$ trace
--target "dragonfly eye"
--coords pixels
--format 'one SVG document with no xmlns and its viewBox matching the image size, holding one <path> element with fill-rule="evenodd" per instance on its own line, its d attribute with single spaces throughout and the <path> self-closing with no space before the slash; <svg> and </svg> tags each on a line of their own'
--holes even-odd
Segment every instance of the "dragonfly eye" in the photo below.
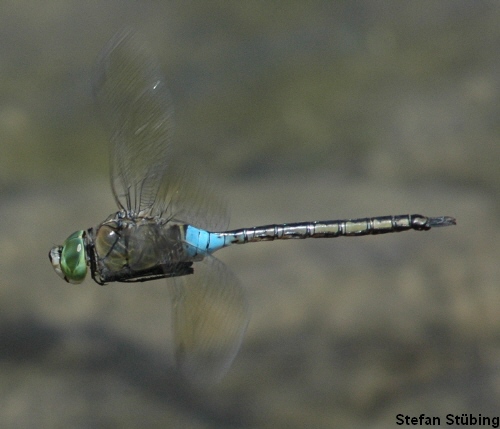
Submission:
<svg viewBox="0 0 500 429">
<path fill-rule="evenodd" d="M 66 281 L 73 284 L 78 284 L 84 281 L 87 271 L 85 245 L 83 237 L 84 231 L 77 231 L 68 237 L 65 241 L 62 246 L 56 246 L 51 249 L 49 256 L 53 267 L 57 274 Z"/>
</svg>

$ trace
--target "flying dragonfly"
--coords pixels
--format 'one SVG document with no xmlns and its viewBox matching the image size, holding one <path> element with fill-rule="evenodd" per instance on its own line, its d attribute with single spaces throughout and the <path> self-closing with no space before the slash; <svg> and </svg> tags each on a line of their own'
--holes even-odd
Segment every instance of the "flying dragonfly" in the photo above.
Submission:
<svg viewBox="0 0 500 429">
<path fill-rule="evenodd" d="M 174 332 L 173 336 L 176 364 L 190 379 L 214 381 L 220 379 L 230 366 L 240 346 L 248 323 L 249 313 L 244 293 L 235 275 L 213 255 L 217 251 L 235 244 L 288 239 L 373 235 L 411 230 L 422 231 L 456 224 L 455 219 L 449 216 L 429 217 L 416 214 L 267 225 L 227 231 L 228 219 L 224 205 L 203 180 L 199 180 L 186 162 L 183 166 L 172 142 L 172 105 L 158 61 L 136 34 L 130 31 L 115 36 L 104 49 L 95 71 L 94 86 L 96 102 L 110 132 L 110 172 L 112 192 L 119 210 L 97 226 L 74 232 L 59 246 L 53 247 L 49 253 L 51 264 L 58 275 L 68 283 L 81 284 L 89 271 L 94 281 L 101 285 L 113 282 L 142 282 L 169 278 L 171 312 Z"/>
</svg>

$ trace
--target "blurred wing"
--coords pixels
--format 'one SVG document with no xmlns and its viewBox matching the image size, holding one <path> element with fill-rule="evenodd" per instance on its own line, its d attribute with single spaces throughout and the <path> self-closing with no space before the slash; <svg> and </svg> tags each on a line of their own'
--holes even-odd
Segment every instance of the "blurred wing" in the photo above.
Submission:
<svg viewBox="0 0 500 429">
<path fill-rule="evenodd" d="M 171 290 L 172 322 L 174 358 L 178 368 L 184 377 L 194 384 L 211 384 L 220 380 L 229 368 L 240 347 L 249 319 L 247 301 L 243 290 L 234 274 L 221 262 L 213 257 L 207 256 L 203 262 L 195 263 L 195 274 L 176 278 Z"/>
<path fill-rule="evenodd" d="M 187 223 L 206 230 L 219 231 L 227 229 L 229 222 L 229 218 L 225 201 L 219 197 L 220 193 L 215 192 L 214 184 L 201 174 L 199 170 L 192 167 L 183 167 L 179 164 L 175 165 L 170 165 L 159 188 L 158 195 L 153 207 L 153 212 L 167 219 L 173 219 L 182 223 Z"/>
<path fill-rule="evenodd" d="M 111 133 L 110 142 L 110 154 L 112 189 L 117 203 L 121 208 L 138 213 L 142 211 L 150 212 L 157 198 L 158 191 L 170 162 L 169 156 L 170 142 L 172 135 L 172 109 L 169 96 L 158 63 L 133 32 L 117 34 L 106 47 L 99 62 L 94 85 L 95 95 Z"/>
<path fill-rule="evenodd" d="M 224 229 L 228 224 L 228 218 L 224 204 L 216 198 L 206 180 L 200 180 L 198 170 L 194 168 L 187 170 L 171 143 L 173 132 L 173 111 L 168 91 L 157 60 L 135 33 L 129 31 L 115 36 L 104 50 L 98 65 L 94 86 L 96 100 L 99 105 L 110 132 L 110 156 L 112 189 L 117 203 L 120 208 L 144 215 L 159 216 L 192 224 L 205 229 Z"/>
</svg>

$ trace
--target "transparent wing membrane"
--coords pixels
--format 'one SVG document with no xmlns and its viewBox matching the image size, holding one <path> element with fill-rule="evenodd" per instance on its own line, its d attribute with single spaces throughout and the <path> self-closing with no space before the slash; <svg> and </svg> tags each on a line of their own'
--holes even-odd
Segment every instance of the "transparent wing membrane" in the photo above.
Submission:
<svg viewBox="0 0 500 429">
<path fill-rule="evenodd" d="M 213 257 L 207 256 L 204 261 L 196 264 L 194 275 L 174 278 L 174 287 L 170 288 L 171 298 L 171 306 L 174 355 L 177 366 L 185 377 L 193 382 L 210 384 L 219 380 L 229 368 L 241 344 L 249 319 L 247 302 L 243 290 L 234 274 L 221 262 Z"/>
<path fill-rule="evenodd" d="M 159 186 L 171 161 L 170 153 L 170 143 L 173 129 L 172 118 L 173 111 L 168 93 L 157 62 L 137 36 L 129 31 L 118 35 L 110 41 L 98 63 L 94 88 L 96 98 L 110 133 L 110 158 L 112 186 L 116 201 L 120 207 L 137 213 L 151 210 L 156 200 Z"/>
<path fill-rule="evenodd" d="M 209 230 L 221 230 L 226 229 L 229 223 L 229 218 L 225 201 L 216 190 L 215 185 L 206 179 L 202 180 L 202 175 L 197 169 L 188 167 L 180 167 L 176 165 L 171 165 L 163 177 L 158 190 L 158 196 L 153 207 L 153 213 L 161 213 L 162 217 L 175 220 Z"/>
</svg>

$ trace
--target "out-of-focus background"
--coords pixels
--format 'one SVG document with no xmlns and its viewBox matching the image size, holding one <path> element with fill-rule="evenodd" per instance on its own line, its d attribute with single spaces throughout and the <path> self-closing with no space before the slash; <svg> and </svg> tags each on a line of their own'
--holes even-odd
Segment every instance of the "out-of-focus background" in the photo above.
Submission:
<svg viewBox="0 0 500 429">
<path fill-rule="evenodd" d="M 500 239 L 497 224 L 500 212 L 500 3 L 484 1 L 277 1 L 160 1 L 2 1 L 0 7 L 0 426 L 4 428 L 305 428 L 396 427 L 396 414 L 439 416 L 467 413 L 498 416 L 500 399 Z M 98 286 L 90 280 L 79 286 L 66 284 L 54 274 L 47 257 L 48 250 L 75 230 L 96 225 L 116 209 L 109 186 L 107 141 L 92 100 L 90 83 L 95 60 L 105 43 L 123 27 L 136 27 L 160 57 L 176 108 L 176 142 L 181 148 L 180 164 L 193 160 L 208 167 L 230 205 L 233 228 L 270 223 L 410 213 L 456 216 L 457 227 L 366 238 L 278 242 L 237 247 L 219 253 L 245 286 L 253 314 L 242 348 L 227 376 L 217 386 L 194 388 L 175 381 L 165 359 L 166 283 L 161 281 L 146 284 Z"/>
</svg>

